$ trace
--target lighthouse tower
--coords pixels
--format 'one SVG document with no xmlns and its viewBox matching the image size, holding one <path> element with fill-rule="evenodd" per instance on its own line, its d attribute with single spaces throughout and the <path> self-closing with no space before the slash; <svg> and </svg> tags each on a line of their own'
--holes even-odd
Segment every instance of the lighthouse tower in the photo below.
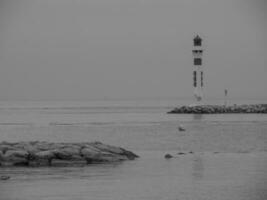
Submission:
<svg viewBox="0 0 267 200">
<path fill-rule="evenodd" d="M 203 80 L 204 76 L 203 71 L 203 64 L 202 59 L 203 51 L 202 44 L 202 40 L 198 35 L 194 37 L 193 42 L 193 48 L 192 52 L 193 56 L 193 82 L 194 92 L 194 96 L 197 102 L 201 102 L 203 98 Z"/>
</svg>

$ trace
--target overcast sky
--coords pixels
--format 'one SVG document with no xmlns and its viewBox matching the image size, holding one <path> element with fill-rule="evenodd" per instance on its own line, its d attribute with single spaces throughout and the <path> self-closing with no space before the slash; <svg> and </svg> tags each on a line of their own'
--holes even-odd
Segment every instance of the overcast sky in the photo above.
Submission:
<svg viewBox="0 0 267 200">
<path fill-rule="evenodd" d="M 97 0 L 0 0 L 0 100 L 35 100 L 125 98 L 182 97 L 193 96 L 192 79 L 192 38 L 197 32 L 204 38 L 204 49 L 205 89 L 206 97 L 222 97 L 224 88 L 228 88 L 229 96 L 245 98 L 260 98 L 267 97 L 267 68 L 266 64 L 267 36 L 267 20 L 266 15 L 267 5 L 266 0 Z"/>
</svg>

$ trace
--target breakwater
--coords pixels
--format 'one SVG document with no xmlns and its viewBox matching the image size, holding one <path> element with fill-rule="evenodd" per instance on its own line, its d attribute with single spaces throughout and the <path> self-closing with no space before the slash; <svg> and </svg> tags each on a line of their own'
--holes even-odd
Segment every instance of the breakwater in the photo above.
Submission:
<svg viewBox="0 0 267 200">
<path fill-rule="evenodd" d="M 109 145 L 98 142 L 67 143 L 54 143 L 34 141 L 35 142 L 22 142 L 12 143 L 4 142 L 0 143 L 0 167 L 11 166 L 30 166 L 34 167 L 41 166 L 64 166 L 83 165 L 95 163 L 106 163 L 122 161 L 127 160 L 132 160 L 138 157 L 137 155 L 132 152 L 119 147 Z"/>
<path fill-rule="evenodd" d="M 227 106 L 223 105 L 204 105 L 186 106 L 182 106 L 175 108 L 167 113 L 172 114 L 214 114 L 233 113 L 267 113 L 267 104 L 251 104 L 247 105 L 243 104 L 245 105 L 231 105 Z"/>
</svg>

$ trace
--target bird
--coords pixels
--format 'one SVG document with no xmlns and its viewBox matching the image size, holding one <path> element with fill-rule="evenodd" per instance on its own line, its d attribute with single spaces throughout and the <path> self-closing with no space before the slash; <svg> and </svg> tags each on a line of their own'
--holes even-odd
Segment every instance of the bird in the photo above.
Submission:
<svg viewBox="0 0 267 200">
<path fill-rule="evenodd" d="M 185 131 L 186 130 L 181 124 L 178 128 L 179 131 Z"/>
</svg>

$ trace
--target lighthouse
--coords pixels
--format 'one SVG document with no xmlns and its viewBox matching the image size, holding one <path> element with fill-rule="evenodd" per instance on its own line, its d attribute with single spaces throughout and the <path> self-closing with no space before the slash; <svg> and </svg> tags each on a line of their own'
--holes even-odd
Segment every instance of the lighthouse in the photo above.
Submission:
<svg viewBox="0 0 267 200">
<path fill-rule="evenodd" d="M 193 82 L 194 92 L 194 96 L 197 102 L 199 103 L 202 101 L 203 97 L 203 90 L 204 82 L 203 84 L 204 79 L 203 66 L 203 62 L 202 55 L 203 57 L 202 38 L 198 35 L 196 35 L 193 40 L 193 48 L 192 52 L 193 58 Z"/>
</svg>

